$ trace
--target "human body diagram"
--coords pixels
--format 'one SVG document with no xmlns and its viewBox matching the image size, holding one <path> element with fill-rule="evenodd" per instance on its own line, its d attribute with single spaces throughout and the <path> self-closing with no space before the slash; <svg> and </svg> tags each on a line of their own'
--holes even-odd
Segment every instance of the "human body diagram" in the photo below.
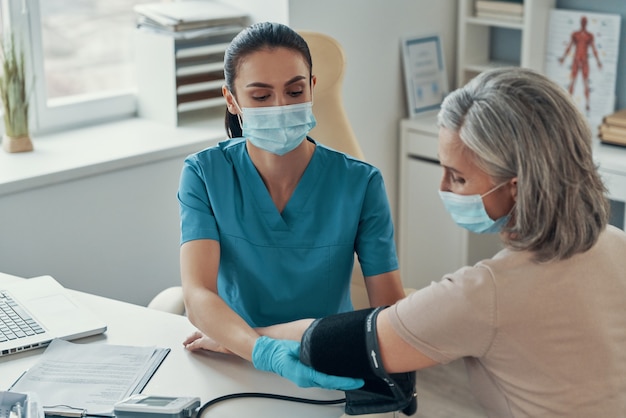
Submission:
<svg viewBox="0 0 626 418">
<path fill-rule="evenodd" d="M 602 64 L 599 58 L 595 44 L 594 35 L 587 30 L 587 17 L 581 16 L 581 28 L 571 34 L 570 40 L 562 57 L 559 58 L 559 63 L 563 64 L 573 46 L 574 51 L 570 75 L 570 83 L 568 89 L 569 93 L 573 94 L 576 81 L 579 71 L 582 75 L 582 79 L 584 88 L 585 104 L 586 111 L 589 112 L 590 108 L 589 61 L 589 50 L 590 48 L 597 62 L 599 69 L 602 69 Z"/>
</svg>

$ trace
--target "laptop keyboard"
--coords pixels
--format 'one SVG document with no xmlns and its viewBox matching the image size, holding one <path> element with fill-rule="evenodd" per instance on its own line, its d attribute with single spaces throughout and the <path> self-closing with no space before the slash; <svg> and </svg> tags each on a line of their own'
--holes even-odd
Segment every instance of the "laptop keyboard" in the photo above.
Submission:
<svg viewBox="0 0 626 418">
<path fill-rule="evenodd" d="M 45 332 L 43 328 L 15 301 L 11 297 L 8 292 L 0 291 L 0 342 L 22 338 Z"/>
</svg>

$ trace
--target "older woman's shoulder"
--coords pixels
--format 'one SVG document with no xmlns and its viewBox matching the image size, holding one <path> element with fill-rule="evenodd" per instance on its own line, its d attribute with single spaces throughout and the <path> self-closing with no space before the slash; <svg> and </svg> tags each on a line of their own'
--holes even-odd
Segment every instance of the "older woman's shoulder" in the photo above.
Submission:
<svg viewBox="0 0 626 418">
<path fill-rule="evenodd" d="M 600 234 L 596 247 L 598 247 L 602 250 L 607 250 L 612 249 L 617 251 L 622 250 L 626 251 L 626 232 L 612 225 L 607 225 L 604 231 Z"/>
<path fill-rule="evenodd" d="M 533 274 L 542 269 L 541 264 L 536 263 L 532 253 L 528 251 L 524 251 L 508 249 L 503 249 L 491 258 L 478 262 L 474 267 L 488 270 L 493 277 L 499 281 L 510 278 L 514 280 L 518 277 L 522 277 L 529 274 Z"/>
<path fill-rule="evenodd" d="M 606 228 L 602 235 L 605 235 L 609 237 L 609 239 L 615 239 L 623 241 L 626 241 L 626 233 L 625 231 L 614 226 L 609 224 Z"/>
</svg>

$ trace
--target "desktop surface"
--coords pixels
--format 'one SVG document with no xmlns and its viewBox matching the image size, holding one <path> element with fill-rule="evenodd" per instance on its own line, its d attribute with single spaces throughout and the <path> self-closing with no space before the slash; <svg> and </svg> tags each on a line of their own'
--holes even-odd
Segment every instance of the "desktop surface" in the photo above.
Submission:
<svg viewBox="0 0 626 418">
<path fill-rule="evenodd" d="M 288 380 L 274 374 L 257 370 L 247 361 L 235 356 L 217 353 L 192 353 L 184 349 L 182 342 L 195 329 L 185 317 L 80 292 L 72 291 L 76 298 L 84 302 L 108 324 L 106 334 L 75 340 L 74 343 L 95 344 L 105 343 L 110 344 L 170 347 L 171 351 L 150 381 L 142 393 L 165 396 L 200 397 L 202 404 L 215 398 L 233 393 L 250 392 L 259 392 L 285 395 L 320 400 L 342 399 L 345 392 L 300 388 Z M 224 401 L 213 406 L 205 412 L 204 417 L 231 418 L 295 417 L 310 418 L 340 417 L 344 411 L 344 405 L 310 405 L 270 399 L 243 398 Z M 45 349 L 35 349 L 0 358 L 0 390 L 7 390 L 20 375 L 37 361 Z M 3 281 L 21 279 L 0 273 L 0 287 Z"/>
</svg>

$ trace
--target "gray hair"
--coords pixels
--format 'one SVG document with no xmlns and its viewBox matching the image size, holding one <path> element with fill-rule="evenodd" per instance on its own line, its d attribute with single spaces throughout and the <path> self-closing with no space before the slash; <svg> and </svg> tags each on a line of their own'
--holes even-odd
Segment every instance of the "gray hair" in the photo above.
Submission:
<svg viewBox="0 0 626 418">
<path fill-rule="evenodd" d="M 547 78 L 531 70 L 514 67 L 486 71 L 446 97 L 438 116 L 438 126 L 457 132 L 475 162 L 496 184 L 517 177 L 517 199 L 512 215 L 512 223 L 506 227 L 502 234 L 505 245 L 512 249 L 532 251 L 537 261 L 544 261 L 565 259 L 592 247 L 607 224 L 610 210 L 606 190 L 592 157 L 591 131 L 583 116 L 578 110 L 565 90 Z"/>
</svg>

